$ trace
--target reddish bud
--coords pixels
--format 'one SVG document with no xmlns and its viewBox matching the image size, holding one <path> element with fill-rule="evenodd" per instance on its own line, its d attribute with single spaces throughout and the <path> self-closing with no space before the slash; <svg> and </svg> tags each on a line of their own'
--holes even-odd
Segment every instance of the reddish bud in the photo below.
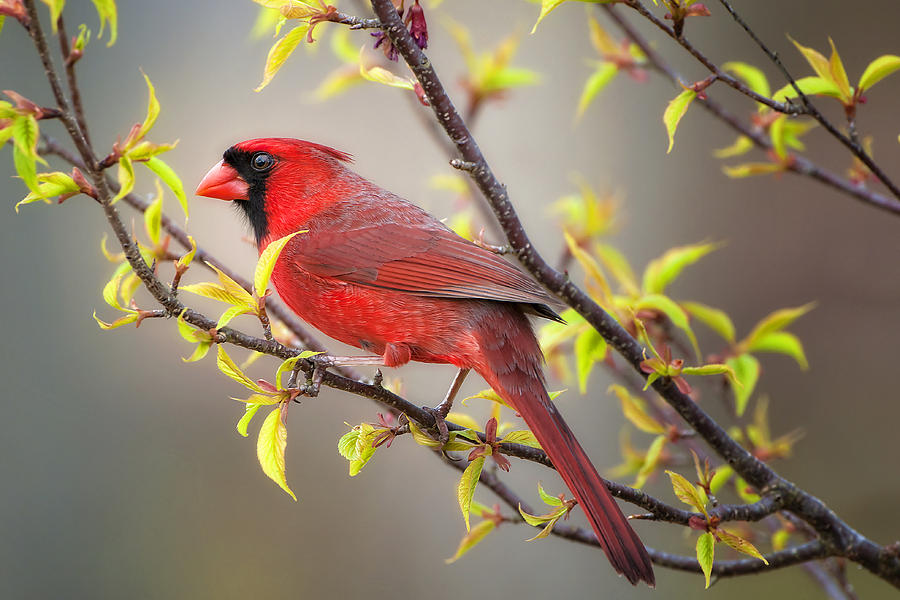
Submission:
<svg viewBox="0 0 900 600">
<path fill-rule="evenodd" d="M 422 105 L 427 107 L 431 105 L 425 93 L 423 88 L 419 82 L 414 82 L 414 91 L 419 101 Z"/>
<path fill-rule="evenodd" d="M 426 21 L 423 10 L 419 3 L 419 0 L 415 0 L 415 4 L 408 9 L 404 22 L 408 27 L 410 32 L 418 47 L 421 49 L 427 48 L 428 34 Z"/>
<path fill-rule="evenodd" d="M 30 22 L 27 12 L 23 3 L 21 0 L 0 0 L 0 15 L 9 16 L 18 20 L 23 25 L 27 27 Z"/>
<path fill-rule="evenodd" d="M 688 524 L 691 529 L 702 531 L 706 531 L 708 526 L 706 521 L 702 518 L 697 516 L 691 516 L 689 520 Z"/>
</svg>

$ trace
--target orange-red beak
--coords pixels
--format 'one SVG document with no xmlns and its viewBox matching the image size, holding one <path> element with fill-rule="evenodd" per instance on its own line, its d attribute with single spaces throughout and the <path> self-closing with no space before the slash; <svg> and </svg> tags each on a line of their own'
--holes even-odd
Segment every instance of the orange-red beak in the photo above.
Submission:
<svg viewBox="0 0 900 600">
<path fill-rule="evenodd" d="M 229 201 L 234 200 L 248 200 L 248 184 L 233 167 L 225 163 L 223 159 L 210 169 L 201 181 L 194 194 L 201 196 Z"/>
</svg>

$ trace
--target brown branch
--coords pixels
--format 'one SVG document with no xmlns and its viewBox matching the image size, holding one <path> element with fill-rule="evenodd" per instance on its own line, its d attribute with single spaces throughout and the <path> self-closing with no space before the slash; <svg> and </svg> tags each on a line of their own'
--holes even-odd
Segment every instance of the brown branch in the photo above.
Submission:
<svg viewBox="0 0 900 600">
<path fill-rule="evenodd" d="M 459 151 L 462 160 L 472 165 L 468 172 L 488 199 L 520 261 L 537 280 L 580 314 L 638 371 L 645 349 L 584 292 L 570 281 L 567 276 L 554 270 L 533 247 L 511 203 L 505 187 L 496 178 L 465 123 L 454 106 L 427 57 L 418 47 L 396 13 L 390 0 L 371 0 L 374 11 L 384 25 L 384 30 L 417 78 L 434 111 L 436 118 Z M 652 386 L 710 446 L 721 456 L 747 481 L 765 494 L 774 493 L 784 498 L 784 506 L 802 517 L 815 528 L 828 552 L 838 554 L 854 560 L 894 585 L 900 588 L 900 559 L 854 530 L 837 516 L 820 500 L 780 476 L 746 450 L 688 396 L 679 391 L 669 378 L 659 378 Z"/>
<path fill-rule="evenodd" d="M 63 58 L 69 91 L 72 100 L 73 110 L 75 118 L 87 144 L 90 145 L 90 141 L 85 114 L 82 103 L 80 91 L 77 81 L 75 65 L 77 61 L 73 57 L 70 51 L 69 43 L 62 15 L 57 20 L 58 35 L 61 54 Z"/>
</svg>

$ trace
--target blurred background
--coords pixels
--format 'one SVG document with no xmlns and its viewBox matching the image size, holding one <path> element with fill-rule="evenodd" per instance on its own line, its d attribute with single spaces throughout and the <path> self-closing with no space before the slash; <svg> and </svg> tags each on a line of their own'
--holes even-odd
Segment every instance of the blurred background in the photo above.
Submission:
<svg viewBox="0 0 900 600">
<path fill-rule="evenodd" d="M 99 294 L 113 269 L 98 250 L 106 224 L 95 204 L 80 197 L 59 206 L 31 205 L 15 216 L 12 207 L 25 193 L 4 148 L 0 168 L 5 215 L 0 221 L 4 425 L 0 445 L 0 596 L 7 598 L 270 598 L 503 597 L 709 598 L 818 597 L 824 595 L 800 568 L 719 582 L 706 593 L 700 577 L 659 568 L 655 593 L 617 579 L 600 552 L 556 538 L 524 544 L 533 531 L 506 524 L 459 562 L 445 566 L 465 531 L 454 494 L 459 474 L 402 438 L 351 480 L 335 445 L 349 424 L 376 420 L 377 406 L 361 398 L 329 391 L 290 409 L 287 475 L 300 503 L 295 503 L 260 473 L 253 438 L 240 438 L 233 427 L 244 409 L 227 398 L 244 392 L 216 371 L 213 359 L 185 365 L 191 347 L 177 335 L 174 323 L 159 320 L 110 332 L 100 331 L 90 314 L 114 318 Z M 900 300 L 900 220 L 796 175 L 729 180 L 710 151 L 732 143 L 734 133 L 694 106 L 680 125 L 674 150 L 667 156 L 661 113 L 677 89 L 654 75 L 645 85 L 619 76 L 574 125 L 574 110 L 596 54 L 588 39 L 584 5 L 564 4 L 529 37 L 539 7 L 519 0 L 455 0 L 429 12 L 430 56 L 458 105 L 464 105 L 464 61 L 440 20 L 447 15 L 470 26 L 476 48 L 487 50 L 512 30 L 524 34 L 514 64 L 541 72 L 541 82 L 485 106 L 474 133 L 542 253 L 556 257 L 562 242 L 547 206 L 574 190 L 572 175 L 579 172 L 597 189 L 621 194 L 622 227 L 613 239 L 638 269 L 672 246 L 710 239 L 726 245 L 684 273 L 670 291 L 675 298 L 698 300 L 727 310 L 741 335 L 771 310 L 816 301 L 816 308 L 792 327 L 805 344 L 811 367 L 804 373 L 786 356 L 765 355 L 759 393 L 769 396 L 773 433 L 806 432 L 793 457 L 774 465 L 782 474 L 826 501 L 841 517 L 880 544 L 900 539 L 897 427 L 900 411 L 894 379 Z M 152 78 L 163 109 L 151 139 L 181 142 L 165 159 L 178 170 L 189 192 L 227 146 L 249 137 L 293 135 L 354 153 L 356 171 L 444 218 L 453 214 L 455 195 L 428 187 L 430 176 L 451 173 L 446 156 L 426 133 L 404 91 L 367 83 L 323 104 L 311 101 L 311 92 L 338 63 L 326 47 L 296 53 L 266 90 L 255 94 L 270 41 L 249 39 L 258 8 L 249 1 L 120 1 L 118 44 L 92 41 L 78 71 L 94 142 L 101 152 L 145 115 L 146 92 L 139 66 Z M 735 6 L 799 77 L 810 72 L 785 35 L 824 51 L 831 35 L 854 82 L 871 58 L 900 51 L 896 28 L 900 7 L 894 0 L 854 3 L 741 1 Z M 559 405 L 601 470 L 621 462 L 617 438 L 623 419 L 603 373 L 594 375 L 588 395 L 564 394 Z M 202 245 L 249 276 L 256 259 L 241 222 L 226 205 L 192 197 L 189 230 Z M 48 106 L 53 101 L 38 60 L 22 29 L 8 19 L 0 37 L 0 85 Z M 858 119 L 861 132 L 875 134 L 875 159 L 898 180 L 900 76 L 874 88 Z M 783 82 L 716 2 L 709 3 L 714 18 L 690 20 L 687 33 L 714 61 L 743 60 L 762 66 L 776 88 Z M 406 396 L 418 404 L 436 404 L 452 376 L 452 368 L 415 365 L 400 370 Z M 691 555 L 695 536 L 663 524 L 637 523 L 637 529 L 650 546 Z M 515 460 L 508 481 L 537 506 L 536 478 L 555 490 L 562 485 L 552 473 Z M 849 164 L 849 155 L 824 133 L 814 130 L 807 138 L 811 157 L 841 174 Z M 707 75 L 668 40 L 639 24 L 688 82 Z M 861 598 L 890 598 L 896 590 L 851 565 L 850 576 Z M 97 17 L 90 2 L 72 1 L 65 7 L 70 33 L 82 22 L 97 31 Z M 709 93 L 744 116 L 754 108 L 722 85 Z M 649 482 L 649 492 L 674 501 L 666 480 Z M 250 374 L 270 377 L 276 363 L 263 359 Z M 138 193 L 152 193 L 152 177 L 139 170 Z M 41 130 L 62 138 L 60 124 L 45 121 Z M 354 46 L 372 41 L 367 32 L 354 33 Z M 176 201 L 168 194 L 165 209 L 178 216 Z M 493 505 L 491 493 L 481 489 L 475 498 Z M 466 392 L 484 387 L 471 377 Z"/>
</svg>

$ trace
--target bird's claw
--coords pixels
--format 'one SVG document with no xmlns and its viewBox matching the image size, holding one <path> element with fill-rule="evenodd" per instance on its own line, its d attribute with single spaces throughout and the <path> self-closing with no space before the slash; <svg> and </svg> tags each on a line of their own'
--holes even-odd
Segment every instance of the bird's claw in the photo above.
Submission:
<svg viewBox="0 0 900 600">
<path fill-rule="evenodd" d="M 299 386 L 304 396 L 313 398 L 318 396 L 323 378 L 328 366 L 317 361 L 311 376 L 303 386 Z"/>
<path fill-rule="evenodd" d="M 445 419 L 446 415 L 441 412 L 440 407 L 435 408 L 424 406 L 421 408 L 431 415 L 435 421 L 434 426 L 438 432 L 438 440 L 443 448 L 448 443 L 449 439 L 449 431 Z"/>
</svg>

